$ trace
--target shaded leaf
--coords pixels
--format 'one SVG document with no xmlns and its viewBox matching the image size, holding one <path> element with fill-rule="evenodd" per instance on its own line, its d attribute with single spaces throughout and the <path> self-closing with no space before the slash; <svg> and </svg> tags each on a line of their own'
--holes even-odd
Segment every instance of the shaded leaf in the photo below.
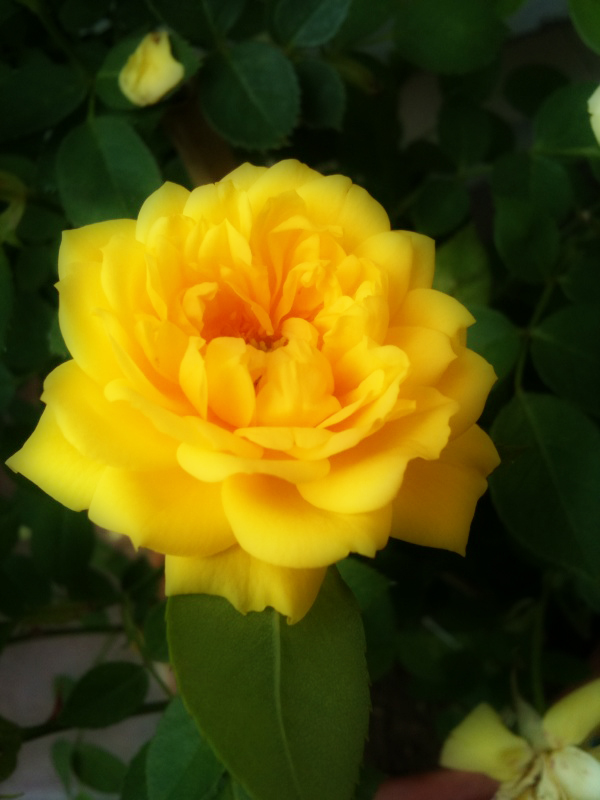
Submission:
<svg viewBox="0 0 600 800">
<path fill-rule="evenodd" d="M 472 305 L 468 307 L 476 319 L 476 323 L 467 330 L 467 343 L 468 347 L 484 357 L 493 367 L 499 379 L 507 376 L 513 368 L 519 355 L 521 344 L 519 332 L 509 319 L 497 310 L 481 306 Z"/>
<path fill-rule="evenodd" d="M 161 183 L 161 176 L 153 155 L 132 127 L 122 119 L 107 116 L 91 119 L 70 131 L 62 141 L 58 151 L 57 162 L 58 187 L 67 214 L 74 225 L 82 225 L 108 219 L 136 217 L 143 202 Z"/>
<path fill-rule="evenodd" d="M 112 793 L 119 792 L 126 773 L 126 765 L 114 755 L 105 749 L 79 741 L 73 748 L 72 759 L 72 769 L 81 782 L 93 789 L 105 793 Z"/>
<path fill-rule="evenodd" d="M 123 781 L 120 800 L 149 800 L 146 765 L 147 767 L 147 757 L 150 744 L 149 741 L 141 748 L 131 761 L 129 765 Z"/>
<path fill-rule="evenodd" d="M 345 19 L 350 5 L 350 0 L 304 0 L 300 3 L 295 0 L 277 0 L 272 11 L 272 28 L 276 37 L 284 46 L 301 47 L 315 47 L 326 43 L 337 33 Z"/>
<path fill-rule="evenodd" d="M 600 305 L 590 303 L 570 306 L 552 314 L 535 327 L 531 333 L 532 337 L 531 353 L 536 369 L 546 384 L 557 394 L 575 402 L 588 412 L 595 414 L 600 413 Z"/>
<path fill-rule="evenodd" d="M 276 48 L 266 43 L 249 41 L 232 47 L 211 57 L 201 72 L 200 98 L 205 115 L 215 130 L 232 143 L 252 149 L 264 149 L 281 145 L 296 123 L 300 107 L 298 80 L 290 61 Z"/>
<path fill-rule="evenodd" d="M 61 723 L 68 727 L 91 728 L 102 728 L 116 723 L 126 718 L 136 711 L 142 703 L 146 695 L 148 687 L 148 677 L 143 667 L 127 662 L 109 662 L 93 668 L 77 681 L 69 695 L 60 716 Z"/>
<path fill-rule="evenodd" d="M 473 225 L 469 225 L 458 232 L 438 249 L 436 256 L 436 264 L 433 287 L 455 297 L 462 303 L 467 305 L 478 304 L 485 305 L 489 298 L 491 283 L 490 265 L 487 253 Z"/>
<path fill-rule="evenodd" d="M 521 280 L 528 282 L 542 282 L 552 274 L 559 255 L 560 241 L 557 223 L 549 214 L 537 211 L 531 202 L 515 197 L 498 197 L 496 201 L 496 214 L 494 220 L 494 242 L 508 270 Z"/>
<path fill-rule="evenodd" d="M 600 159 L 600 148 L 594 136 L 587 107 L 587 101 L 596 88 L 594 83 L 571 84 L 558 89 L 545 100 L 535 117 L 535 150 L 545 154 Z"/>
<path fill-rule="evenodd" d="M 563 400 L 549 396 L 521 392 L 501 411 L 492 428 L 493 439 L 500 449 L 508 448 L 515 454 L 513 459 L 505 459 L 490 478 L 492 498 L 500 517 L 512 535 L 539 558 L 597 579 L 600 569 L 600 540 L 597 534 L 597 521 L 600 517 L 600 493 L 596 490 L 600 479 L 600 431 L 580 410 Z"/>
<path fill-rule="evenodd" d="M 432 237 L 438 237 L 449 233 L 460 225 L 468 215 L 470 205 L 469 194 L 463 185 L 454 180 L 439 178 L 432 178 L 423 184 L 411 210 L 411 216 L 418 231 Z"/>
<path fill-rule="evenodd" d="M 558 89 L 568 83 L 568 78 L 561 72 L 554 67 L 547 64 L 525 64 L 513 70 L 506 79 L 504 87 L 504 94 L 513 107 L 527 116 L 533 116 L 546 98 Z"/>
<path fill-rule="evenodd" d="M 504 27 L 492 3 L 478 0 L 407 0 L 397 6 L 396 39 L 401 55 L 424 69 L 439 73 L 461 74 L 480 68 L 491 62 L 498 52 L 504 36 Z"/>
<path fill-rule="evenodd" d="M 150 658 L 155 661 L 168 662 L 169 660 L 165 614 L 166 610 L 166 601 L 161 601 L 160 603 L 152 607 L 149 612 L 144 623 L 144 639 L 147 653 Z"/>
<path fill-rule="evenodd" d="M 597 0 L 569 0 L 569 8 L 572 20 L 578 33 L 586 44 L 595 52 L 600 53 L 600 11 Z"/>
<path fill-rule="evenodd" d="M 251 793 L 266 800 L 349 800 L 361 760 L 368 717 L 369 700 L 364 655 L 364 638 L 359 613 L 351 594 L 335 570 L 331 570 L 316 602 L 303 621 L 291 626 L 273 609 L 242 615 L 221 597 L 198 595 L 169 597 L 167 612 L 170 650 L 180 692 L 202 731 L 232 775 Z"/>
<path fill-rule="evenodd" d="M 169 0 L 153 0 L 153 7 L 169 25 L 181 35 L 204 44 L 213 45 L 233 26 L 239 17 L 245 4 L 245 0 L 196 0 L 179 0 L 175 4 Z"/>
<path fill-rule="evenodd" d="M 303 122 L 312 127 L 327 127 L 341 129 L 345 108 L 346 97 L 344 84 L 337 71 L 324 61 L 316 59 L 305 59 L 295 64 L 301 91 L 301 114 Z"/>
<path fill-rule="evenodd" d="M 156 733 L 149 746 L 147 757 L 147 780 L 149 800 L 209 800 L 214 794 L 221 781 L 224 769 L 200 734 L 194 720 L 186 710 L 180 697 L 176 697 L 172 701 L 159 722 Z"/>
</svg>

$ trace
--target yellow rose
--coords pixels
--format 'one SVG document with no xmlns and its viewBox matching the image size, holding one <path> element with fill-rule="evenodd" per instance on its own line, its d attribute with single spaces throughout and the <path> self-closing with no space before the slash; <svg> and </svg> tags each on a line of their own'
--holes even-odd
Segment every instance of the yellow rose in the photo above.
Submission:
<svg viewBox="0 0 600 800">
<path fill-rule="evenodd" d="M 479 704 L 451 733 L 442 749 L 441 764 L 447 767 L 484 773 L 501 783 L 495 796 L 495 800 L 597 800 L 600 796 L 600 748 L 586 747 L 586 742 L 600 726 L 600 679 L 582 686 L 553 705 L 542 718 L 529 706 L 521 701 L 518 707 L 522 736 L 516 735 L 506 728 L 498 714 L 486 703 Z"/>
<path fill-rule="evenodd" d="M 314 601 L 328 566 L 354 552 L 370 557 L 392 537 L 463 552 L 476 502 L 499 458 L 488 436 L 476 424 L 494 377 L 492 367 L 465 346 L 465 330 L 474 318 L 457 300 L 433 290 L 434 243 L 423 235 L 391 230 L 385 211 L 363 190 L 341 175 L 326 177 L 291 159 L 267 168 L 244 164 L 218 183 L 190 191 L 169 182 L 147 199 L 136 220 L 102 222 L 65 233 L 59 255 L 60 326 L 73 359 L 54 370 L 46 380 L 43 397 L 46 407 L 35 433 L 8 463 L 71 509 L 86 509 L 96 524 L 129 536 L 134 544 L 166 554 L 166 585 L 168 594 L 203 592 L 224 595 L 242 612 L 272 606 L 294 621 L 302 617 Z"/>
<path fill-rule="evenodd" d="M 600 144 L 600 87 L 598 87 L 588 100 L 588 111 L 591 116 L 591 123 L 594 134 L 599 144 Z"/>
<path fill-rule="evenodd" d="M 118 78 L 119 87 L 125 96 L 134 104 L 140 106 L 146 106 L 156 103 L 182 80 L 184 75 L 184 68 L 182 64 L 173 58 L 168 35 L 165 31 L 150 33 L 142 40 L 121 71 Z"/>
</svg>

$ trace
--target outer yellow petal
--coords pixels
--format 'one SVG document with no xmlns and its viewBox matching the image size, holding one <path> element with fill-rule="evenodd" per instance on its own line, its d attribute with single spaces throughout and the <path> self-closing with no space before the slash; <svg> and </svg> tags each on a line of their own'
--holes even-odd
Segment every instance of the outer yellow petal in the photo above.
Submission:
<svg viewBox="0 0 600 800">
<path fill-rule="evenodd" d="M 574 744 L 580 744 L 600 726 L 600 678 L 579 688 L 562 698 L 549 709 L 543 720 L 543 729 L 551 741 L 551 747 L 556 748 Z"/>
<path fill-rule="evenodd" d="M 484 359 L 473 351 L 465 349 L 456 360 L 452 362 L 435 387 L 444 395 L 457 401 L 459 411 L 452 417 L 451 424 L 453 438 L 460 435 L 477 422 L 484 408 L 487 397 L 491 388 L 497 379 L 493 367 Z"/>
<path fill-rule="evenodd" d="M 46 379 L 42 399 L 52 408 L 58 423 L 66 439 L 86 458 L 111 465 L 140 469 L 150 469 L 175 467 L 177 442 L 161 433 L 141 414 L 122 401 L 108 402 L 99 386 L 86 376 L 74 361 L 68 361 L 56 368 Z"/>
<path fill-rule="evenodd" d="M 299 568 L 310 568 L 327 566 L 345 557 L 352 551 L 371 557 L 386 544 L 389 532 L 391 515 L 389 506 L 364 514 L 337 514 L 317 509 L 302 498 L 295 486 L 273 477 L 258 475 L 235 475 L 223 483 L 223 507 L 241 547 L 255 557 L 275 565 Z"/>
<path fill-rule="evenodd" d="M 505 782 L 518 777 L 533 754 L 531 749 L 525 740 L 509 731 L 504 725 L 500 717 L 489 705 L 484 703 L 478 706 L 453 730 L 444 744 L 440 759 L 440 765 L 450 768 L 484 773 L 496 780 Z"/>
<path fill-rule="evenodd" d="M 182 186 L 167 181 L 163 186 L 151 194 L 144 202 L 139 212 L 134 234 L 139 241 L 146 243 L 153 225 L 160 218 L 182 213 L 185 205 L 190 196 L 190 192 Z"/>
<path fill-rule="evenodd" d="M 21 449 L 7 460 L 7 465 L 13 470 L 22 474 L 59 502 L 71 509 L 77 511 L 85 509 L 89 506 L 98 482 L 106 466 L 83 456 L 68 443 L 59 428 L 52 410 L 47 407 L 33 433 Z"/>
<path fill-rule="evenodd" d="M 464 554 L 469 532 L 477 501 L 487 488 L 486 476 L 499 464 L 498 455 L 489 437 L 477 426 L 473 426 L 464 435 L 449 443 L 438 460 L 415 459 L 408 465 L 400 491 L 393 504 L 394 515 L 391 535 L 409 542 L 452 550 Z"/>
<path fill-rule="evenodd" d="M 58 258 L 58 272 L 61 280 L 73 273 L 88 270 L 91 264 L 96 264 L 102 261 L 102 250 L 113 236 L 129 236 L 135 229 L 135 222 L 127 219 L 99 222 L 76 229 L 64 231 L 62 237 Z"/>
<path fill-rule="evenodd" d="M 409 287 L 413 265 L 413 246 L 410 234 L 404 231 L 387 231 L 371 237 L 359 244 L 355 250 L 355 255 L 360 258 L 365 258 L 371 261 L 384 271 L 388 278 L 388 295 L 390 310 L 390 315 L 393 315 L 403 300 Z"/>
<path fill-rule="evenodd" d="M 206 556 L 227 549 L 235 540 L 221 504 L 221 486 L 217 484 L 205 484 L 196 480 L 180 469 L 151 472 L 141 472 L 107 467 L 99 481 L 90 506 L 89 515 L 94 522 L 107 529 L 129 536 L 135 545 L 146 547 L 165 554 Z"/>
<path fill-rule="evenodd" d="M 452 339 L 462 332 L 475 321 L 471 313 L 459 302 L 450 296 L 436 290 L 423 288 L 417 288 L 408 293 L 405 301 L 399 310 L 395 318 L 390 322 L 390 326 L 409 326 L 430 328 L 443 332 Z"/>
<path fill-rule="evenodd" d="M 254 558 L 238 547 L 233 547 L 222 553 L 206 558 L 188 558 L 172 556 L 166 556 L 166 595 L 197 593 L 216 594 L 225 597 L 241 612 L 260 611 L 271 606 L 288 617 L 290 623 L 298 622 L 308 611 L 316 598 L 326 572 L 326 568 L 310 569 L 293 569 L 271 565 Z"/>
</svg>

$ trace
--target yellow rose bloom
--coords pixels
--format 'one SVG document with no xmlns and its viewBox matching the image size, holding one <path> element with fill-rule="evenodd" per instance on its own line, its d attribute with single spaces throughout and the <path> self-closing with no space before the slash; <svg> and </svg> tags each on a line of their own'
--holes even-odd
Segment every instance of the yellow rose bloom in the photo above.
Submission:
<svg viewBox="0 0 600 800">
<path fill-rule="evenodd" d="M 47 376 L 43 396 L 46 407 L 36 431 L 8 464 L 71 509 L 86 509 L 96 524 L 129 536 L 135 545 L 166 554 L 166 593 L 211 593 L 225 596 L 242 612 L 273 607 L 296 622 L 312 605 L 328 567 L 352 552 L 372 557 L 392 536 L 463 553 L 475 506 L 499 457 L 490 439 L 476 424 L 495 376 L 488 363 L 465 346 L 466 328 L 475 320 L 459 302 L 433 289 L 434 243 L 424 235 L 392 230 L 384 209 L 363 190 L 341 175 L 325 177 L 293 159 L 268 168 L 244 164 L 221 181 L 191 191 L 168 182 L 146 200 L 137 219 L 98 223 L 64 233 L 59 258 L 60 327 L 72 358 Z"/>
<path fill-rule="evenodd" d="M 119 86 L 124 95 L 135 105 L 144 106 L 155 104 L 166 94 L 176 86 L 184 78 L 184 68 L 182 64 L 173 58 L 168 35 L 165 31 L 148 34 L 140 43 L 119 74 L 118 79 Z"/>
<path fill-rule="evenodd" d="M 541 719 L 531 707 L 521 702 L 520 717 L 523 736 L 518 736 L 506 728 L 498 714 L 487 704 L 480 704 L 451 733 L 443 747 L 440 763 L 450 768 L 484 773 L 501 783 L 494 800 L 598 800 L 600 796 L 600 748 L 586 748 L 585 743 L 600 726 L 600 678 L 577 689 L 554 704 Z"/>
</svg>

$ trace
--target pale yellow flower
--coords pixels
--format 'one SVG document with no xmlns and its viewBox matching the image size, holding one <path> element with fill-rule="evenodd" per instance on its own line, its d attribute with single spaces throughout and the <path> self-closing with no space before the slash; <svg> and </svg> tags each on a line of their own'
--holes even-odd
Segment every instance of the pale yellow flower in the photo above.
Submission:
<svg viewBox="0 0 600 800">
<path fill-rule="evenodd" d="M 443 746 L 440 762 L 445 767 L 483 773 L 500 782 L 494 800 L 600 800 L 600 751 L 586 746 L 592 734 L 600 727 L 600 678 L 581 687 L 554 704 L 542 718 L 528 705 L 521 701 L 519 709 L 519 722 L 522 735 L 516 735 L 505 726 L 500 717 L 487 703 L 480 704 L 453 730 Z"/>
<path fill-rule="evenodd" d="M 588 100 L 588 111 L 591 117 L 591 123 L 594 134 L 599 144 L 600 144 L 600 85 Z"/>
<path fill-rule="evenodd" d="M 184 66 L 172 56 L 168 34 L 164 31 L 150 33 L 142 40 L 121 71 L 118 78 L 119 86 L 124 95 L 135 105 L 144 106 L 155 104 L 179 83 L 184 77 Z"/>
</svg>

